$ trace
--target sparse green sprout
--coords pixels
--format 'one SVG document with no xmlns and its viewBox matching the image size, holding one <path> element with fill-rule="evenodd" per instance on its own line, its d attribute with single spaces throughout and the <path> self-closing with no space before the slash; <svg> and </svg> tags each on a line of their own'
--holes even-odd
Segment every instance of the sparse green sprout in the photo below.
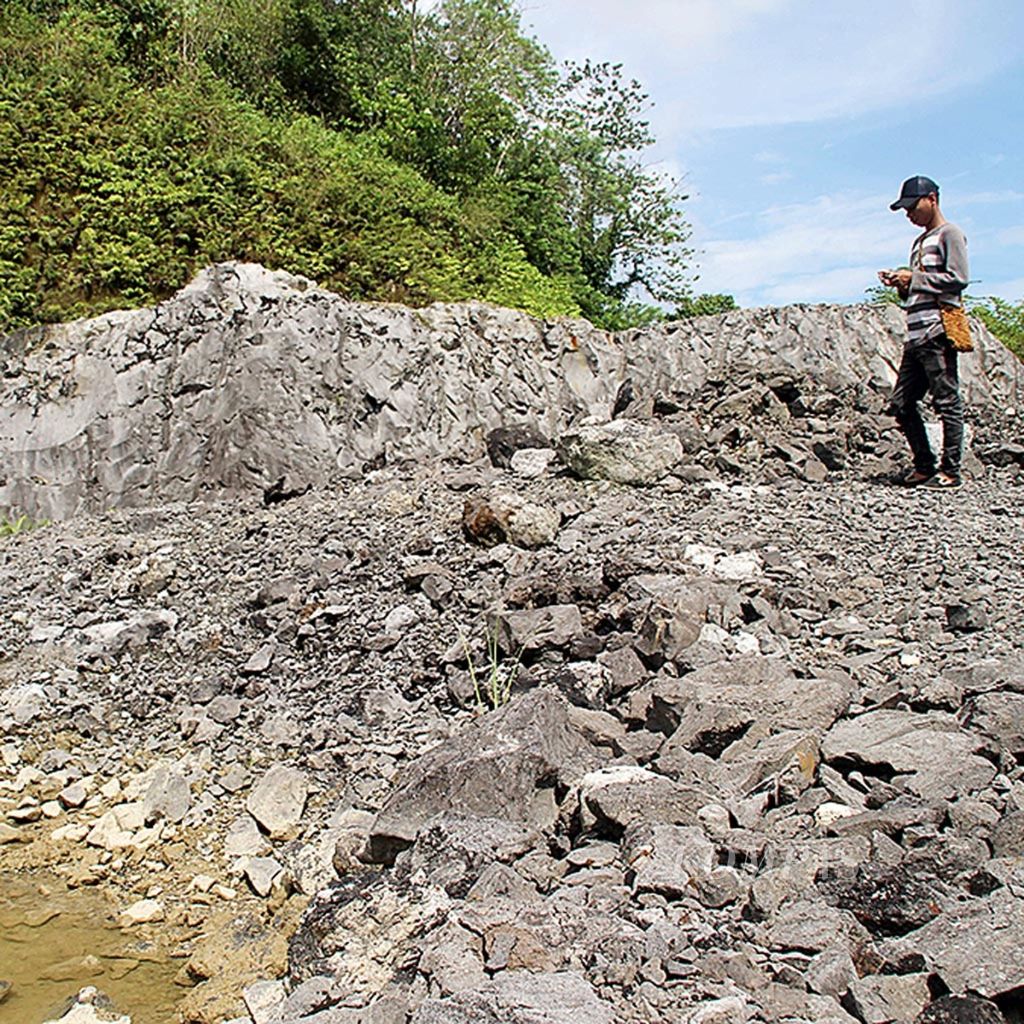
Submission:
<svg viewBox="0 0 1024 1024">
<path fill-rule="evenodd" d="M 15 518 L 5 517 L 0 518 L 0 537 L 11 537 L 49 525 L 49 520 L 34 520 L 26 514 L 21 514 Z"/>
<path fill-rule="evenodd" d="M 525 644 L 510 660 L 503 656 L 499 640 L 499 621 L 495 616 L 485 630 L 486 654 L 486 664 L 478 671 L 466 635 L 460 630 L 459 635 L 473 687 L 477 706 L 479 710 L 496 709 L 508 703 L 517 677 Z"/>
</svg>

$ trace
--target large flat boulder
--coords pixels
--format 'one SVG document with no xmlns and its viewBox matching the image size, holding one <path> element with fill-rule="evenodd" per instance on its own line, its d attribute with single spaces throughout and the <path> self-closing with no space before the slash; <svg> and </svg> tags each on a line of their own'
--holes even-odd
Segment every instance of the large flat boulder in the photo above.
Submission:
<svg viewBox="0 0 1024 1024">
<path fill-rule="evenodd" d="M 370 831 L 368 854 L 373 861 L 387 863 L 414 842 L 420 829 L 435 815 L 447 812 L 493 818 L 524 824 L 541 824 L 553 805 L 542 797 L 543 791 L 553 791 L 556 784 L 567 785 L 601 761 L 598 752 L 571 724 L 566 703 L 552 691 L 535 690 L 482 717 L 455 739 L 428 752 L 405 769 Z"/>
<path fill-rule="evenodd" d="M 570 972 L 533 974 L 526 971 L 502 972 L 477 989 L 460 993 L 445 999 L 429 999 L 413 1015 L 411 1024 L 613 1024 L 615 1017 L 611 1007 L 601 1001 L 583 978 Z"/>
<path fill-rule="evenodd" d="M 983 739 L 960 729 L 955 717 L 935 712 L 926 714 L 892 709 L 882 709 L 839 722 L 824 737 L 821 749 L 826 760 L 844 761 L 867 766 L 883 766 L 905 776 L 907 788 L 921 796 L 933 799 L 945 799 L 984 788 L 995 775 L 995 766 L 976 752 L 984 747 Z"/>
<path fill-rule="evenodd" d="M 952 993 L 971 992 L 990 999 L 1024 987 L 1024 962 L 1020 955 L 1021 938 L 1024 934 L 1024 901 L 1005 887 L 984 898 L 969 901 L 936 917 L 933 921 L 894 943 L 895 949 L 921 955 Z"/>
</svg>

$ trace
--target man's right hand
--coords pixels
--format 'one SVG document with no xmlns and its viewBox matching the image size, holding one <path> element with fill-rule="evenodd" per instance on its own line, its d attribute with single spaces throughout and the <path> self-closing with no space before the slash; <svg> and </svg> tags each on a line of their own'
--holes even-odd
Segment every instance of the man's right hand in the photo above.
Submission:
<svg viewBox="0 0 1024 1024">
<path fill-rule="evenodd" d="M 901 299 L 906 299 L 909 293 L 909 287 L 911 279 L 911 272 L 907 269 L 899 270 L 882 270 L 878 271 L 878 277 L 882 284 L 887 287 L 895 288 Z"/>
</svg>

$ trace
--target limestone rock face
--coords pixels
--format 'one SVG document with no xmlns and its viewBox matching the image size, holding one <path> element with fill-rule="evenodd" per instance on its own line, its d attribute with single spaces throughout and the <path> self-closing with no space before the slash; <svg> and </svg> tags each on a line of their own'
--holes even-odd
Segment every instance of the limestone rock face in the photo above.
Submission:
<svg viewBox="0 0 1024 1024">
<path fill-rule="evenodd" d="M 269 502 L 385 461 L 482 454 L 489 431 L 527 421 L 536 435 L 556 439 L 585 420 L 608 424 L 624 382 L 645 396 L 694 394 L 751 369 L 814 380 L 827 388 L 885 388 L 893 383 L 904 331 L 899 310 L 832 306 L 748 310 L 609 335 L 582 321 L 543 322 L 513 311 L 475 304 L 407 308 L 354 304 L 301 278 L 249 264 L 228 263 L 208 268 L 183 290 L 158 306 L 59 326 L 21 331 L 0 340 L 0 508 L 17 509 L 39 518 L 66 519 L 77 511 L 262 493 Z M 961 362 L 966 399 L 973 405 L 1017 406 L 1024 389 L 1021 365 L 979 326 L 979 351 Z M 679 441 L 661 433 L 658 467 L 640 467 L 642 477 L 679 459 L 679 443 L 705 442 L 684 432 Z M 817 472 L 839 457 L 825 442 L 800 472 Z M 744 393 L 787 416 L 784 404 L 755 390 Z"/>
</svg>

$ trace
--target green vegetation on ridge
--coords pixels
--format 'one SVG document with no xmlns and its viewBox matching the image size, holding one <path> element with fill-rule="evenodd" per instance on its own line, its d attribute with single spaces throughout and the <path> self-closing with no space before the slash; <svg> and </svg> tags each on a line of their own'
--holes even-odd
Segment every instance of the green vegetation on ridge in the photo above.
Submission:
<svg viewBox="0 0 1024 1024">
<path fill-rule="evenodd" d="M 164 298 L 210 262 L 240 258 L 306 275 L 354 299 L 423 303 L 478 298 L 544 315 L 581 314 L 611 329 L 661 316 L 655 302 L 690 310 L 688 229 L 672 186 L 644 168 L 639 155 L 652 139 L 642 115 L 647 97 L 614 66 L 589 64 L 560 69 L 542 46 L 523 35 L 511 0 L 445 0 L 425 14 L 410 0 L 8 0 L 0 10 L 0 332 L 23 325 L 64 320 Z M 636 304 L 639 289 L 653 305 Z"/>
</svg>

